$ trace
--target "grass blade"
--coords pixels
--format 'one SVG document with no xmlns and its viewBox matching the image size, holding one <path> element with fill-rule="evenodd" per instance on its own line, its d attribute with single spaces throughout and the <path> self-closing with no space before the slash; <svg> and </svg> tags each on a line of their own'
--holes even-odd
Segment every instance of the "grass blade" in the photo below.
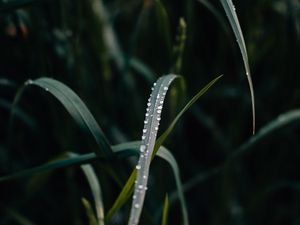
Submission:
<svg viewBox="0 0 300 225">
<path fill-rule="evenodd" d="M 95 119 L 91 113 L 81 99 L 68 87 L 62 83 L 56 80 L 48 78 L 40 78 L 35 80 L 28 80 L 25 84 L 26 86 L 33 85 L 37 86 L 41 88 L 54 96 L 58 100 L 62 103 L 65 108 L 70 114 L 79 126 L 85 133 L 89 133 L 92 135 L 99 147 L 100 148 L 95 151 L 99 156 L 103 155 L 107 158 L 113 158 L 113 152 L 108 141 L 100 127 Z"/>
<path fill-rule="evenodd" d="M 82 201 L 82 203 L 86 211 L 86 212 L 88 219 L 90 225 L 98 225 L 97 222 L 94 212 L 90 203 L 87 199 L 83 198 L 81 199 Z"/>
<path fill-rule="evenodd" d="M 225 166 L 228 166 L 235 162 L 237 157 L 241 156 L 247 152 L 251 149 L 254 149 L 253 146 L 266 138 L 272 134 L 272 133 L 289 125 L 293 125 L 300 122 L 300 109 L 296 109 L 284 113 L 279 116 L 275 119 L 270 122 L 258 131 L 256 135 L 251 137 L 248 141 L 243 144 L 236 150 L 232 154 L 228 156 L 226 160 L 219 166 L 202 173 L 197 174 L 186 183 L 183 187 L 183 191 L 184 193 L 210 178 L 215 175 L 219 174 L 224 170 Z M 174 199 L 178 197 L 176 193 L 172 193 L 170 196 L 170 203 L 174 202 Z"/>
<path fill-rule="evenodd" d="M 185 21 L 184 18 L 180 18 L 179 20 L 178 31 L 176 38 L 176 42 L 173 48 L 173 55 L 174 61 L 172 67 L 171 72 L 176 74 L 180 74 L 182 66 L 183 56 L 184 51 L 185 47 L 186 37 L 186 28 L 187 26 Z"/>
<path fill-rule="evenodd" d="M 209 83 L 196 94 L 185 106 L 178 114 L 175 118 L 171 123 L 167 129 L 158 139 L 155 145 L 154 151 L 152 155 L 152 159 L 154 156 L 154 154 L 156 154 L 158 150 L 163 143 L 169 135 L 175 126 L 178 121 L 185 112 L 203 95 L 213 84 L 219 80 L 222 76 L 219 76 L 213 80 Z M 129 178 L 126 183 L 123 189 L 116 200 L 112 207 L 109 211 L 106 218 L 108 220 L 110 220 L 114 213 L 127 201 L 129 197 L 132 192 L 136 174 L 136 170 L 134 170 Z M 183 220 L 185 225 L 189 224 L 187 215 L 184 214 Z"/>
<path fill-rule="evenodd" d="M 24 225 L 35 225 L 34 223 L 27 218 L 23 216 L 23 215 L 16 211 L 12 209 L 7 208 L 3 208 L 5 209 L 3 210 L 7 216 L 8 216 L 13 220 L 15 224 Z"/>
<path fill-rule="evenodd" d="M 168 218 L 169 204 L 168 197 L 167 193 L 165 199 L 164 203 L 163 212 L 162 221 L 161 225 L 167 225 Z"/>
<path fill-rule="evenodd" d="M 161 114 L 166 93 L 171 83 L 176 77 L 175 75 L 167 75 L 159 78 L 152 88 L 152 92 L 148 100 L 144 124 L 144 127 L 142 133 L 142 142 L 140 148 L 140 156 L 139 161 L 136 167 L 137 173 L 131 210 L 130 216 L 128 224 L 131 225 L 135 225 L 139 223 L 139 221 L 143 206 L 147 188 L 150 165 L 155 144 L 157 134 L 161 118 Z"/>
<path fill-rule="evenodd" d="M 104 225 L 104 206 L 103 201 L 101 188 L 100 183 L 94 170 L 92 166 L 88 164 L 86 165 L 82 165 L 81 168 L 88 182 L 92 192 L 94 200 L 97 218 L 98 223 L 95 223 L 99 225 Z M 71 158 L 75 158 L 80 155 L 74 153 L 70 153 L 67 155 Z"/>
<path fill-rule="evenodd" d="M 228 18 L 233 31 L 238 43 L 242 56 L 247 77 L 250 90 L 252 106 L 252 117 L 253 135 L 255 132 L 255 103 L 254 90 L 251 75 L 246 47 L 242 31 L 239 22 L 235 9 L 235 7 L 232 2 L 232 0 L 220 0 Z"/>
</svg>

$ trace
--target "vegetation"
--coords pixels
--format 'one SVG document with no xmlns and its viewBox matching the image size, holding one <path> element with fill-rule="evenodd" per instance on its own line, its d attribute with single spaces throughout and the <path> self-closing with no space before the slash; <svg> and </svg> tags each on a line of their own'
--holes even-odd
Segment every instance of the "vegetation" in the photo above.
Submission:
<svg viewBox="0 0 300 225">
<path fill-rule="evenodd" d="M 83 225 L 126 224 L 130 225 L 141 224 L 208 224 L 273 224 L 300 224 L 299 165 L 300 155 L 299 148 L 300 92 L 297 66 L 300 56 L 300 2 L 292 0 L 260 1 L 235 1 L 235 7 L 231 0 L 194 0 L 180 1 L 158 0 L 109 0 L 0 0 L 0 195 L 0 225 L 65 224 Z"/>
</svg>

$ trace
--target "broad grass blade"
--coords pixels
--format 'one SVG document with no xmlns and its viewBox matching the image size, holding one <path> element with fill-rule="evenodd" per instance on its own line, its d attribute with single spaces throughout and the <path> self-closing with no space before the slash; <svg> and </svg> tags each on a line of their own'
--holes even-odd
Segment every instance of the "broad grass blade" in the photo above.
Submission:
<svg viewBox="0 0 300 225">
<path fill-rule="evenodd" d="M 239 22 L 236 12 L 235 7 L 232 2 L 231 0 L 220 0 L 228 18 L 233 31 L 238 43 L 242 56 L 247 77 L 250 90 L 252 105 L 252 118 L 253 134 L 255 134 L 255 101 L 254 90 L 251 75 L 246 47 L 242 31 Z"/>
<path fill-rule="evenodd" d="M 107 158 L 111 159 L 113 156 L 113 152 L 108 141 L 100 127 L 95 119 L 91 113 L 83 102 L 77 95 L 77 94 L 68 87 L 62 83 L 56 80 L 49 78 L 41 78 L 34 80 L 29 80 L 24 84 L 27 86 L 33 86 L 31 85 L 37 86 L 41 88 L 49 93 L 62 103 L 66 110 L 68 111 L 75 121 L 84 132 L 92 135 L 99 147 L 95 151 L 99 156 L 103 155 Z M 16 94 L 19 96 L 21 94 Z"/>
</svg>

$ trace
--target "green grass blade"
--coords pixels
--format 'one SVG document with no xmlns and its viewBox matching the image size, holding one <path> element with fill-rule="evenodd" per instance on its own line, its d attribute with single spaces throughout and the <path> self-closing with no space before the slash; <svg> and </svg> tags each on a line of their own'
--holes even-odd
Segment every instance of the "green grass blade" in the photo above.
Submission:
<svg viewBox="0 0 300 225">
<path fill-rule="evenodd" d="M 46 172 L 57 169 L 64 168 L 76 165 L 81 165 L 87 163 L 93 162 L 97 159 L 99 160 L 95 154 L 93 153 L 89 153 L 87 154 L 81 155 L 75 158 L 75 157 L 70 159 L 66 157 L 68 156 L 66 155 L 63 157 L 66 159 L 61 159 L 56 161 L 44 164 L 40 166 L 34 167 L 29 169 L 25 169 L 19 172 L 14 173 L 0 177 L 0 182 L 9 181 L 7 180 L 17 179 L 26 176 L 30 176 L 34 174 L 45 172 Z"/>
<path fill-rule="evenodd" d="M 89 224 L 90 225 L 98 225 L 97 222 L 94 212 L 90 203 L 87 199 L 83 198 L 81 199 L 82 201 L 82 203 L 86 211 L 86 214 L 88 218 Z"/>
<path fill-rule="evenodd" d="M 163 143 L 169 135 L 175 126 L 178 121 L 185 112 L 203 95 L 215 82 L 219 80 L 222 76 L 219 76 L 213 80 L 209 83 L 196 94 L 185 106 L 178 114 L 175 118 L 171 123 L 167 129 L 158 139 L 155 145 L 154 151 L 152 155 L 152 159 L 154 156 L 154 154 L 156 154 L 159 148 Z M 109 211 L 107 215 L 107 220 L 110 220 L 114 213 L 128 200 L 129 196 L 128 197 L 129 190 L 133 190 L 134 181 L 135 175 L 132 174 L 137 172 L 134 169 L 134 171 L 131 175 L 127 181 L 126 185 L 125 183 L 124 191 L 122 190 L 112 207 Z M 184 224 L 188 224 L 188 218 L 184 216 Z"/>
<path fill-rule="evenodd" d="M 94 170 L 92 166 L 88 164 L 86 165 L 82 165 L 81 168 L 88 182 L 92 192 L 94 200 L 96 212 L 97 217 L 98 225 L 104 225 L 104 206 L 103 201 L 101 188 L 100 183 Z M 79 156 L 78 154 L 74 153 L 70 153 L 67 155 L 71 158 L 75 158 Z"/>
<path fill-rule="evenodd" d="M 243 154 L 251 148 L 256 144 L 262 140 L 267 137 L 272 133 L 277 130 L 288 125 L 294 124 L 298 121 L 300 120 L 300 109 L 295 109 L 284 113 L 280 115 L 275 119 L 270 122 L 262 128 L 259 131 L 256 135 L 251 137 L 247 142 L 242 145 L 233 153 L 229 156 L 230 161 L 231 160 L 242 154 Z"/>
<path fill-rule="evenodd" d="M 186 34 L 186 28 L 187 26 L 185 21 L 184 18 L 180 18 L 179 20 L 178 31 L 176 38 L 176 42 L 173 48 L 173 64 L 171 69 L 171 73 L 180 74 L 181 72 L 183 58 L 184 48 L 185 50 Z"/>
<path fill-rule="evenodd" d="M 15 223 L 13 224 L 26 225 L 35 225 L 34 223 L 27 218 L 23 216 L 23 215 L 16 211 L 12 209 L 7 208 L 3 208 L 5 209 L 3 210 L 7 216 L 9 216 Z"/>
<path fill-rule="evenodd" d="M 183 224 L 185 225 L 189 225 L 188 214 L 186 203 L 182 186 L 182 181 L 181 183 L 179 168 L 177 162 L 171 152 L 166 149 L 165 149 L 162 145 L 157 153 L 158 157 L 159 156 L 163 159 L 167 161 L 171 167 L 173 172 L 176 184 L 177 191 L 180 203 L 181 203 L 181 208 L 183 219 Z"/>
<path fill-rule="evenodd" d="M 35 80 L 30 80 L 26 82 L 26 86 L 34 85 L 39 87 L 46 91 L 52 95 L 58 100 L 62 103 L 66 110 L 68 111 L 75 121 L 84 132 L 92 135 L 99 147 L 99 148 L 95 149 L 96 154 L 103 155 L 107 158 L 113 158 L 113 152 L 108 141 L 100 127 L 95 119 L 82 100 L 78 97 L 76 93 L 74 92 L 68 87 L 62 83 L 56 80 L 48 78 L 40 78 Z"/>
<path fill-rule="evenodd" d="M 90 4 L 92 5 L 93 12 L 97 19 L 101 23 L 102 27 L 103 40 L 110 55 L 113 59 L 120 70 L 121 72 L 124 68 L 125 64 L 123 53 L 122 54 L 121 48 L 117 40 L 117 38 L 114 31 L 109 18 L 108 11 L 105 6 L 102 0 L 90 0 Z"/>
<path fill-rule="evenodd" d="M 160 147 L 169 135 L 174 128 L 176 124 L 182 116 L 197 100 L 207 92 L 209 88 L 215 84 L 222 76 L 222 75 L 214 79 L 210 82 L 195 95 L 183 108 L 177 115 L 163 134 L 157 140 L 154 152 Z"/>
<path fill-rule="evenodd" d="M 162 221 L 161 225 L 167 225 L 168 217 L 169 205 L 168 196 L 166 193 L 164 204 L 163 210 Z"/>
<path fill-rule="evenodd" d="M 247 77 L 250 90 L 252 105 L 252 111 L 253 135 L 255 132 L 255 103 L 254 90 L 251 75 L 246 47 L 242 31 L 239 22 L 236 12 L 235 7 L 232 2 L 231 0 L 220 0 L 228 18 L 233 31 L 238 43 L 242 56 Z"/>
<path fill-rule="evenodd" d="M 202 173 L 197 174 L 186 183 L 184 184 L 183 188 L 183 192 L 186 192 L 213 176 L 217 175 L 223 171 L 225 166 L 229 166 L 236 161 L 236 158 L 250 151 L 258 143 L 268 137 L 273 133 L 289 125 L 294 125 L 300 122 L 300 109 L 296 109 L 284 113 L 279 116 L 275 119 L 270 122 L 260 129 L 255 136 L 253 136 L 230 155 L 227 158 L 220 166 L 214 168 Z M 177 193 L 172 193 L 170 196 L 170 204 L 178 197 Z"/>
<path fill-rule="evenodd" d="M 140 156 L 139 161 L 136 167 L 137 173 L 137 178 L 136 178 L 134 191 L 132 204 L 130 216 L 128 224 L 131 225 L 135 225 L 139 223 L 140 217 L 142 210 L 146 193 L 147 188 L 150 165 L 157 135 L 161 118 L 161 114 L 166 93 L 171 83 L 177 76 L 173 75 L 167 75 L 159 78 L 152 88 L 152 92 L 148 100 L 146 112 L 145 116 L 144 127 L 142 133 L 142 142 L 140 148 Z"/>
</svg>

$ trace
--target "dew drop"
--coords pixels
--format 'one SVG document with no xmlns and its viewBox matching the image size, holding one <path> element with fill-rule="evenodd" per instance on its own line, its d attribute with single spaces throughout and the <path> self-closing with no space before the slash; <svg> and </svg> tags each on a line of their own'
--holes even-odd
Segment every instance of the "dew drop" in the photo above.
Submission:
<svg viewBox="0 0 300 225">
<path fill-rule="evenodd" d="M 155 86 L 156 86 L 156 82 L 152 85 Z"/>
<path fill-rule="evenodd" d="M 147 124 L 148 122 L 148 120 L 146 120 L 145 119 L 144 124 Z"/>
<path fill-rule="evenodd" d="M 142 177 L 145 179 L 147 179 L 147 176 L 145 175 Z"/>
<path fill-rule="evenodd" d="M 141 145 L 140 148 L 140 152 L 144 152 L 146 148 L 146 146 L 145 145 Z"/>
<path fill-rule="evenodd" d="M 147 102 L 147 106 L 151 106 L 151 105 L 150 101 L 148 104 Z"/>
<path fill-rule="evenodd" d="M 143 133 L 146 133 L 147 131 L 147 129 L 143 129 Z"/>
<path fill-rule="evenodd" d="M 162 109 L 162 106 L 158 106 L 158 109 Z"/>
<path fill-rule="evenodd" d="M 136 199 L 136 195 L 133 195 L 133 199 Z"/>
<path fill-rule="evenodd" d="M 161 113 L 161 110 L 157 110 L 157 113 Z"/>
<path fill-rule="evenodd" d="M 137 170 L 140 170 L 141 168 L 140 164 L 139 166 L 138 164 L 136 167 Z"/>
<path fill-rule="evenodd" d="M 160 101 L 160 104 L 163 104 L 163 101 Z"/>
<path fill-rule="evenodd" d="M 145 116 L 148 117 L 149 115 L 149 113 L 146 113 Z"/>
<path fill-rule="evenodd" d="M 33 83 L 34 82 L 30 79 L 26 81 L 25 84 L 25 85 L 29 85 Z"/>
<path fill-rule="evenodd" d="M 162 119 L 159 117 L 158 116 L 157 121 L 160 121 Z"/>
<path fill-rule="evenodd" d="M 158 129 L 158 127 L 155 127 L 156 132 Z"/>
<path fill-rule="evenodd" d="M 147 137 L 143 135 L 142 137 L 142 141 L 143 140 Z"/>
<path fill-rule="evenodd" d="M 48 92 L 50 90 L 48 88 L 44 88 L 46 89 L 44 90 Z"/>
<path fill-rule="evenodd" d="M 164 87 L 164 90 L 168 90 L 168 87 Z"/>
<path fill-rule="evenodd" d="M 139 204 L 135 204 L 134 206 L 135 208 L 139 208 L 140 207 Z"/>
<path fill-rule="evenodd" d="M 143 189 L 143 185 L 138 185 L 139 190 L 140 189 Z"/>
</svg>

